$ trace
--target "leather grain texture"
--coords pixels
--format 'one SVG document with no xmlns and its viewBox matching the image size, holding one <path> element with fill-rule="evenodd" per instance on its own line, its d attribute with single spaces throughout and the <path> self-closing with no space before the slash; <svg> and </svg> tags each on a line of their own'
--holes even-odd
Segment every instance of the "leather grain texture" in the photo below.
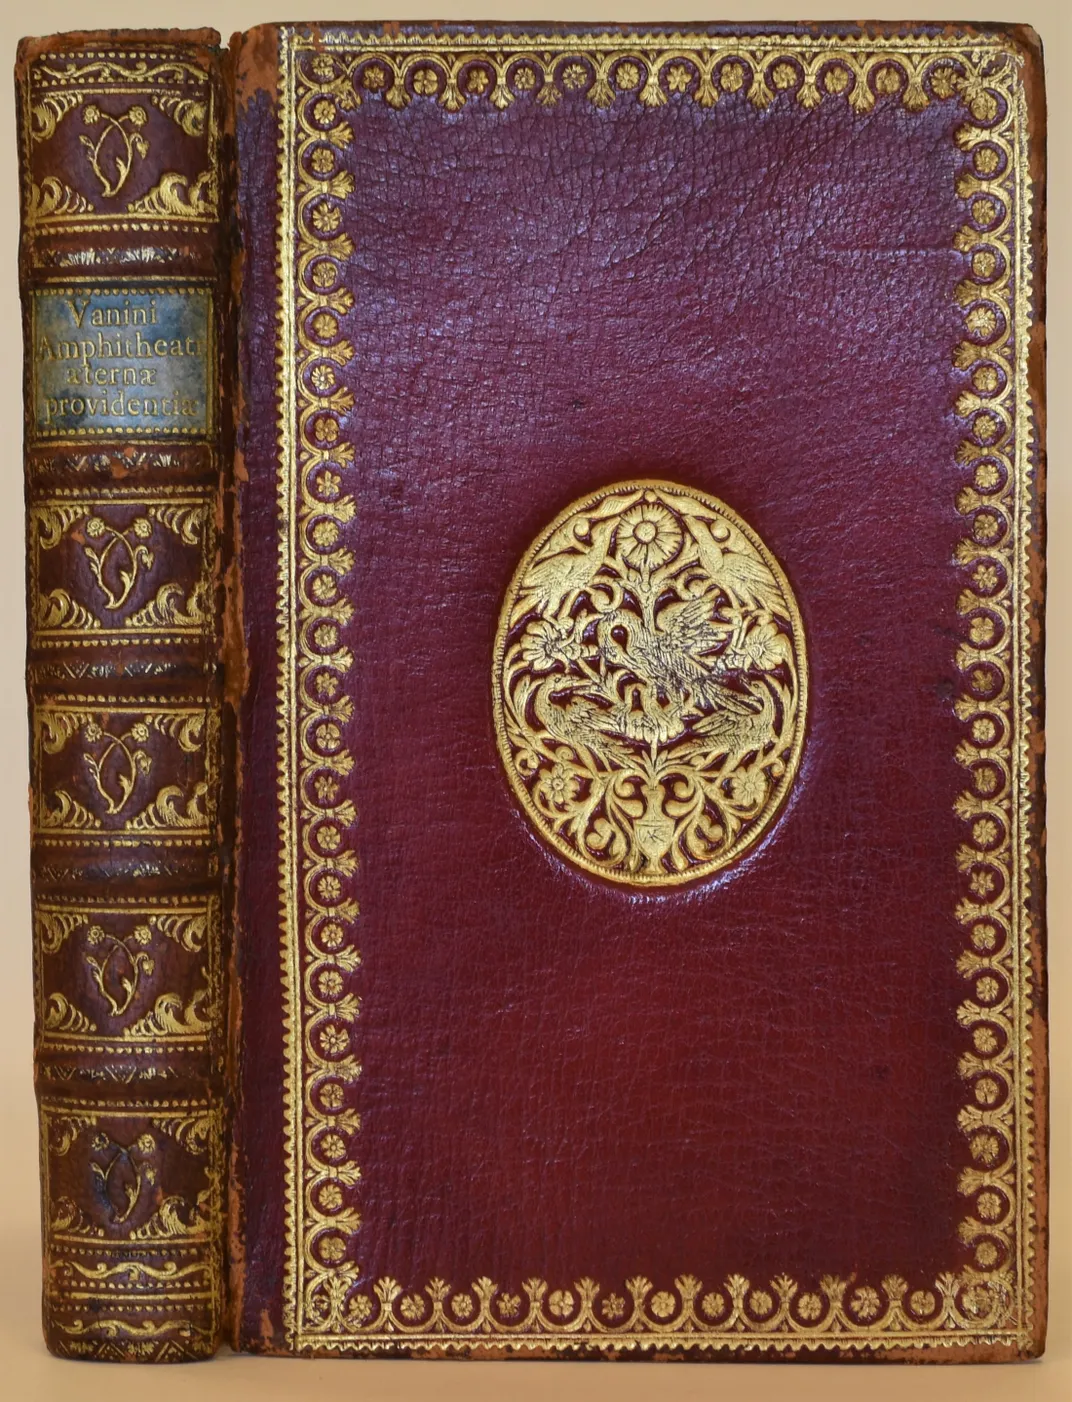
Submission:
<svg viewBox="0 0 1072 1402">
<path fill-rule="evenodd" d="M 208 30 L 80 33 L 22 42 L 16 67 L 22 213 L 20 280 L 24 309 L 29 701 L 35 992 L 35 1073 L 41 1121 L 45 1339 L 54 1354 L 110 1361 L 179 1361 L 213 1354 L 224 1326 L 226 975 L 233 726 L 222 713 L 222 574 L 229 557 L 229 263 L 223 227 L 230 202 L 227 93 L 217 35 Z"/>
<path fill-rule="evenodd" d="M 266 1353 L 990 1361 L 1041 1353 L 1046 1315 L 1046 1070 L 1042 757 L 1044 105 L 1038 38 L 1021 26 L 652 28 L 264 26 L 220 49 L 211 31 L 80 34 L 23 42 L 17 66 L 22 217 L 37 1089 L 41 1108 L 46 1340 L 63 1355 L 145 1362 L 207 1357 L 228 1328 L 233 1346 Z"/>
<path fill-rule="evenodd" d="M 236 1345 L 271 1352 L 876 1357 L 979 1361 L 1038 1353 L 1045 1320 L 1045 1043 L 1041 962 L 1041 67 L 1036 39 L 1024 29 L 711 30 L 684 35 L 454 29 L 289 31 L 266 26 L 236 42 L 241 290 L 240 516 L 246 679 L 241 718 Z M 811 692 L 801 766 L 782 813 L 737 864 L 684 888 L 638 892 L 587 876 L 541 841 L 511 792 L 495 745 L 493 639 L 512 574 L 533 540 L 571 502 L 621 480 L 666 480 L 719 497 L 756 530 L 784 569 L 804 619 Z M 1006 519 L 1019 522 L 1019 554 L 1002 553 Z"/>
</svg>

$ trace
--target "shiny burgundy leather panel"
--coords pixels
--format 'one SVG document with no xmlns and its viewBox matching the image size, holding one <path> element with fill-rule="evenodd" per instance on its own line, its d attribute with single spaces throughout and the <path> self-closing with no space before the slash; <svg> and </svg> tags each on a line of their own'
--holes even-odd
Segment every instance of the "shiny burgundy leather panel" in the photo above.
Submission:
<svg viewBox="0 0 1072 1402">
<path fill-rule="evenodd" d="M 698 1277 L 905 1277 L 915 1289 L 968 1259 L 956 1235 L 961 1167 L 958 978 L 956 765 L 957 509 L 958 280 L 957 111 L 938 102 L 915 114 L 888 103 L 862 118 L 840 103 L 754 110 L 739 93 L 712 107 L 514 103 L 505 113 L 471 103 L 455 116 L 418 99 L 400 113 L 371 98 L 354 114 L 344 226 L 358 248 L 345 273 L 355 304 L 342 325 L 357 354 L 343 374 L 356 402 L 346 426 L 358 512 L 343 542 L 354 551 L 350 746 L 359 757 L 347 787 L 359 813 L 359 1032 L 362 1279 L 522 1282 Z M 644 475 L 714 493 L 754 526 L 785 568 L 803 615 L 811 672 L 808 739 L 793 795 L 767 837 L 733 869 L 685 890 L 636 894 L 589 879 L 551 853 L 530 829 L 503 779 L 491 722 L 492 645 L 502 597 L 522 553 L 559 510 L 600 485 Z M 247 400 L 242 542 L 250 680 L 245 713 L 240 971 L 243 1019 L 239 1140 L 246 1255 L 239 1335 L 245 1347 L 279 1347 L 283 1212 L 274 598 L 262 583 L 275 575 L 275 106 L 260 90 L 240 113 Z"/>
</svg>

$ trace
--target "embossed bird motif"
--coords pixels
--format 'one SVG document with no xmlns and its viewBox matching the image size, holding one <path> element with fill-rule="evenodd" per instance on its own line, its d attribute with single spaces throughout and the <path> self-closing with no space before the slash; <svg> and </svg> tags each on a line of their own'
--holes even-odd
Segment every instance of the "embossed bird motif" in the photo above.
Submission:
<svg viewBox="0 0 1072 1402">
<path fill-rule="evenodd" d="M 686 879 L 731 860 L 771 821 L 786 772 L 797 764 L 806 675 L 795 600 L 773 557 L 726 505 L 695 490 L 639 480 L 584 497 L 551 525 L 519 569 L 500 620 L 498 701 L 514 785 L 534 822 L 559 851 L 585 868 L 633 884 L 661 884 Z"/>
<path fill-rule="evenodd" d="M 536 604 L 540 604 L 544 618 L 555 618 L 566 602 L 571 606 L 578 596 L 589 588 L 605 562 L 606 548 L 616 523 L 614 517 L 592 525 L 589 541 L 574 548 L 561 549 L 536 561 L 530 568 L 524 586 L 519 592 L 511 614 L 512 620 L 517 621 Z"/>
<path fill-rule="evenodd" d="M 751 751 L 760 750 L 768 743 L 774 733 L 775 706 L 773 697 L 767 685 L 746 683 L 747 696 L 723 686 L 719 686 L 715 709 L 693 726 L 693 734 L 714 740 L 720 751 L 724 750 L 727 757 L 727 767 L 734 767 Z"/>
<path fill-rule="evenodd" d="M 712 581 L 732 599 L 748 608 L 777 613 L 783 607 L 781 590 L 773 574 L 764 562 L 752 553 L 745 553 L 719 543 L 715 538 L 710 524 L 692 520 L 690 527 L 702 568 Z"/>
<path fill-rule="evenodd" d="M 538 718 L 551 736 L 571 746 L 581 745 L 600 750 L 604 740 L 608 710 L 583 694 L 573 692 L 564 696 L 561 704 L 535 693 L 533 703 Z"/>
<path fill-rule="evenodd" d="M 647 682 L 665 697 L 683 698 L 687 694 L 698 695 L 705 690 L 707 683 L 724 668 L 719 658 L 711 655 L 731 633 L 733 627 L 713 617 L 711 597 L 705 596 L 668 605 L 660 613 L 653 629 L 637 615 L 621 610 L 605 616 L 596 630 L 601 654 L 609 664 L 621 666 Z"/>
<path fill-rule="evenodd" d="M 686 721 L 686 705 L 678 697 L 663 702 L 645 687 L 632 687 L 625 700 L 606 714 L 605 731 L 611 735 L 621 735 L 647 745 L 654 760 L 659 747 L 668 743 L 684 732 Z"/>
</svg>

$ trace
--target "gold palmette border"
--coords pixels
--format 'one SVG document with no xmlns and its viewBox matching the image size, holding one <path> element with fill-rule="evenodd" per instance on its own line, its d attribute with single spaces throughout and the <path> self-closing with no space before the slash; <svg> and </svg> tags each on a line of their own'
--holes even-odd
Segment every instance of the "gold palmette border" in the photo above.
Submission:
<svg viewBox="0 0 1072 1402">
<path fill-rule="evenodd" d="M 290 1347 L 303 1352 L 689 1350 L 909 1350 L 975 1346 L 1025 1349 L 1033 1341 L 1036 1274 L 1033 1166 L 1035 1065 L 1029 1014 L 1033 979 L 1030 852 L 1031 776 L 1030 565 L 1034 426 L 1026 376 L 1032 304 L 1027 102 L 1017 50 L 999 34 L 807 35 L 445 33 L 390 36 L 326 28 L 316 37 L 285 27 L 280 44 L 279 384 L 281 412 L 278 498 L 282 521 L 278 568 L 280 885 L 285 1018 L 285 1229 L 284 1325 Z M 354 305 L 338 267 L 354 251 L 340 210 L 354 183 L 335 161 L 354 136 L 345 114 L 372 99 L 399 109 L 421 100 L 454 112 L 468 103 L 558 102 L 569 98 L 594 105 L 748 101 L 753 107 L 843 100 L 862 114 L 884 100 L 916 112 L 937 101 L 955 102 L 964 119 L 954 135 L 964 159 L 955 187 L 966 214 L 954 242 L 970 269 L 954 291 L 964 322 L 953 360 L 966 382 L 952 409 L 964 428 L 957 461 L 971 476 L 955 499 L 968 533 L 956 551 L 963 579 L 956 605 L 965 631 L 954 660 L 963 681 L 955 705 L 964 730 L 955 755 L 969 779 L 955 806 L 967 833 L 955 856 L 963 891 L 956 912 L 971 941 L 957 965 L 973 988 L 956 1013 L 970 1045 L 958 1064 L 968 1098 L 958 1118 L 971 1162 L 958 1181 L 967 1205 L 957 1235 L 972 1261 L 915 1287 L 894 1274 L 874 1282 L 825 1276 L 804 1285 L 784 1275 L 758 1284 L 736 1274 L 707 1287 L 689 1273 L 658 1287 L 640 1274 L 610 1290 L 591 1279 L 503 1288 L 488 1277 L 457 1286 L 438 1280 L 408 1287 L 389 1277 L 364 1286 L 352 1254 L 358 1229 L 355 1084 L 361 1073 L 351 1038 L 358 1000 L 342 991 L 357 963 L 352 809 L 338 783 L 356 763 L 343 734 L 352 713 L 343 682 L 355 662 L 340 635 L 353 610 L 340 590 L 355 561 L 338 542 L 356 507 L 344 484 L 354 459 L 339 422 L 353 401 L 329 374 L 312 380 L 313 365 L 342 366 L 354 355 L 338 321 Z"/>
</svg>

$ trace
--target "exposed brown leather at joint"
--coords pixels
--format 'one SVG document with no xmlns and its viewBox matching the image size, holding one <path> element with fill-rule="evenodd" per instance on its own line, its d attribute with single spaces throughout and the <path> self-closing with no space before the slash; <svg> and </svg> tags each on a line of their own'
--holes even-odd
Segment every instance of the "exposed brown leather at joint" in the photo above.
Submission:
<svg viewBox="0 0 1072 1402">
<path fill-rule="evenodd" d="M 236 109 L 241 110 L 259 93 L 266 93 L 274 104 L 278 99 L 278 74 L 279 26 L 270 22 L 233 35 L 229 43 L 234 67 Z"/>
<path fill-rule="evenodd" d="M 221 656 L 224 669 L 224 697 L 227 704 L 236 710 L 240 707 L 245 690 L 248 671 L 248 655 L 243 626 L 243 583 L 240 560 L 236 558 L 229 566 L 224 577 L 223 641 Z"/>
</svg>

